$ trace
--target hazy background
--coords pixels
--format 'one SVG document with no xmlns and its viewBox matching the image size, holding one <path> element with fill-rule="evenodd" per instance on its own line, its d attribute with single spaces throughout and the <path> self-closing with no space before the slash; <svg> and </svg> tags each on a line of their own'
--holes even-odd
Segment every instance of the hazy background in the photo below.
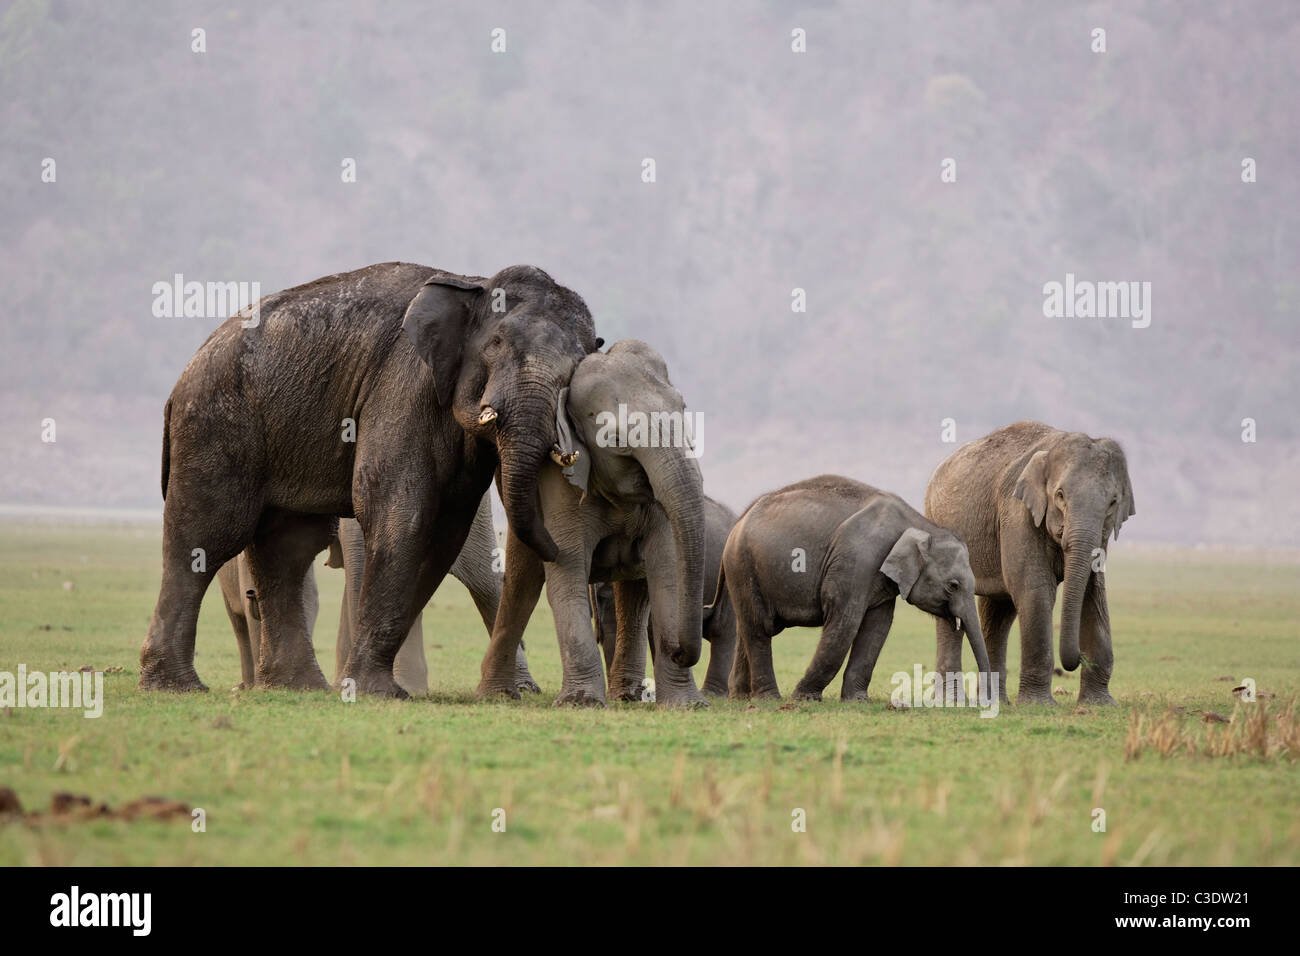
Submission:
<svg viewBox="0 0 1300 956">
<path fill-rule="evenodd" d="M 0 293 L 0 504 L 158 509 L 162 403 L 187 360 L 219 320 L 152 317 L 155 281 L 260 281 L 263 293 L 393 258 L 485 275 L 517 261 L 538 264 L 585 297 L 607 341 L 635 335 L 659 348 L 691 409 L 705 413 L 705 489 L 738 509 L 767 489 L 826 470 L 846 473 L 921 501 L 930 471 L 957 446 L 941 442 L 941 420 L 955 418 L 959 443 L 1025 416 L 1118 439 L 1127 449 L 1138 509 L 1125 541 L 1300 545 L 1297 319 L 1300 315 L 1300 5 L 1286 2 L 709 4 L 260 2 L 175 4 L 18 0 L 0 6 Z M 1042 286 L 1070 272 L 1085 280 L 1152 282 L 1152 322 L 1044 318 Z M 792 288 L 806 289 L 807 314 L 791 313 Z M 1244 417 L 1258 421 L 1258 443 L 1240 441 Z M 943 158 L 957 160 L 957 183 L 940 183 Z M 57 419 L 57 444 L 40 442 L 45 417 Z M 340 181 L 343 158 L 357 159 L 357 183 Z M 1107 53 L 1090 51 L 1092 28 L 1106 29 Z M 57 183 L 41 182 L 42 158 L 57 160 Z M 807 53 L 790 52 L 794 27 L 807 30 Z M 656 159 L 657 183 L 641 182 L 642 158 Z M 190 52 L 194 27 L 206 29 L 207 53 Z M 506 29 L 507 53 L 490 52 L 494 27 Z M 1245 156 L 1258 162 L 1258 182 L 1240 181 Z"/>
</svg>

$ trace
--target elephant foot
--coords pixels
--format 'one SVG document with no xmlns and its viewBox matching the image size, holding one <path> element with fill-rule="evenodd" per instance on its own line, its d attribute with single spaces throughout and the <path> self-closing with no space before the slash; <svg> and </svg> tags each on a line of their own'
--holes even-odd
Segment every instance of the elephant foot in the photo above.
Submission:
<svg viewBox="0 0 1300 956">
<path fill-rule="evenodd" d="M 1035 689 L 1027 689 L 1022 687 L 1018 694 L 1016 702 L 1017 706 L 1028 705 L 1038 705 L 1054 707 L 1059 706 L 1057 702 L 1053 697 L 1050 688 L 1041 690 Z"/>
<path fill-rule="evenodd" d="M 621 701 L 641 701 L 643 697 L 643 680 L 628 677 L 614 676 L 609 682 L 609 688 L 608 695 L 610 699 Z"/>
<path fill-rule="evenodd" d="M 700 690 L 708 697 L 713 697 L 726 698 L 729 694 L 729 690 L 726 683 L 720 681 L 706 680 Z"/>
<path fill-rule="evenodd" d="M 871 702 L 866 689 L 858 688 L 851 689 L 846 688 L 842 692 L 841 698 L 843 701 L 864 702 Z"/>
<path fill-rule="evenodd" d="M 693 686 L 667 686 L 656 681 L 655 692 L 655 700 L 657 705 L 662 708 L 703 709 L 710 706 L 709 702 L 699 690 Z"/>
<path fill-rule="evenodd" d="M 797 686 L 792 695 L 792 700 L 797 701 L 807 701 L 822 702 L 822 692 L 818 690 L 814 690 Z"/>
<path fill-rule="evenodd" d="M 356 681 L 356 690 L 360 693 L 372 696 L 394 699 L 408 699 L 410 695 L 397 682 L 390 671 L 375 670 L 353 675 L 345 675 L 345 679 L 350 676 Z"/>
<path fill-rule="evenodd" d="M 566 706 L 589 707 L 605 708 L 606 704 L 603 688 L 598 692 L 593 687 L 579 686 L 568 690 L 563 690 L 554 703 L 555 707 Z"/>
<path fill-rule="evenodd" d="M 521 694 L 517 684 L 513 679 L 505 681 L 498 679 L 490 679 L 485 677 L 481 680 L 476 689 L 476 696 L 480 698 L 486 698 L 502 696 L 515 700 L 521 699 Z"/>
<path fill-rule="evenodd" d="M 750 699 L 763 700 L 780 700 L 783 698 L 776 687 L 764 688 L 752 690 L 750 694 Z"/>
<path fill-rule="evenodd" d="M 142 668 L 138 686 L 141 690 L 158 690 L 176 692 L 206 692 L 210 689 L 200 680 L 193 666 L 174 672 L 170 671 L 163 666 L 144 664 Z"/>
<path fill-rule="evenodd" d="M 267 688 L 297 690 L 330 690 L 331 686 L 313 660 L 311 667 L 301 666 L 295 668 L 267 669 L 258 677 L 257 683 L 261 686 Z M 360 680 L 357 688 L 361 689 Z"/>
<path fill-rule="evenodd" d="M 1115 706 L 1118 704 L 1106 689 L 1091 689 L 1081 688 L 1077 701 L 1078 705 L 1088 704 L 1100 706 Z"/>
<path fill-rule="evenodd" d="M 541 689 L 532 676 L 528 667 L 522 642 L 516 651 L 514 675 L 515 686 L 517 690 L 523 693 L 531 693 L 540 694 Z"/>
</svg>

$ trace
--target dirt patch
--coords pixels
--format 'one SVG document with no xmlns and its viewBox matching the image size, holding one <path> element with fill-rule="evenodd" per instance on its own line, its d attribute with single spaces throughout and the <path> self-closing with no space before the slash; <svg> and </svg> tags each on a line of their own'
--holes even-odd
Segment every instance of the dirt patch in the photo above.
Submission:
<svg viewBox="0 0 1300 956">
<path fill-rule="evenodd" d="M 19 797 L 12 788 L 0 786 L 0 822 L 59 823 L 98 819 L 107 819 L 131 821 L 139 818 L 162 819 L 191 816 L 191 808 L 183 802 L 156 796 L 144 796 L 128 802 L 115 809 L 105 802 L 96 802 L 87 796 L 63 792 L 56 793 L 51 796 L 49 808 L 44 811 L 35 810 L 24 813 Z"/>
</svg>

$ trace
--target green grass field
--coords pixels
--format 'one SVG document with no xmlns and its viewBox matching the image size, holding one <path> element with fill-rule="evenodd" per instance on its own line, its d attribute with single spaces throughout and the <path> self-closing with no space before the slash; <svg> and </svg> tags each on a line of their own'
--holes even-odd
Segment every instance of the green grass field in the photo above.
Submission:
<svg viewBox="0 0 1300 956">
<path fill-rule="evenodd" d="M 1069 693 L 1058 708 L 1004 708 L 996 719 L 981 719 L 976 710 L 887 709 L 891 674 L 934 663 L 933 625 L 926 616 L 902 605 L 878 665 L 870 704 L 841 704 L 837 679 L 822 704 L 717 702 L 705 712 L 668 712 L 640 703 L 587 711 L 550 706 L 561 675 L 549 610 L 542 601 L 527 634 L 531 667 L 545 693 L 522 701 L 476 701 L 472 694 L 486 637 L 467 594 L 449 578 L 424 616 L 433 699 L 343 703 L 337 694 L 240 691 L 237 649 L 215 585 L 200 616 L 197 666 L 211 693 L 184 696 L 136 691 L 137 657 L 160 580 L 157 526 L 0 522 L 0 671 L 123 667 L 105 677 L 106 707 L 98 720 L 70 710 L 0 710 L 0 785 L 14 788 L 26 809 L 45 809 L 56 791 L 84 794 L 115 806 L 148 794 L 175 799 L 206 811 L 206 832 L 193 832 L 189 820 L 0 821 L 0 864 L 1286 864 L 1300 864 L 1300 781 L 1292 721 L 1277 716 L 1300 691 L 1300 564 L 1193 552 L 1115 550 L 1107 575 L 1116 640 L 1115 707 L 1074 713 L 1077 674 L 1055 678 Z M 342 573 L 317 567 L 323 606 L 314 637 L 323 668 L 331 677 Z M 817 631 L 784 632 L 774 643 L 780 686 L 789 693 L 810 658 Z M 1256 746 L 1228 756 L 1209 756 L 1202 746 L 1243 728 L 1254 707 L 1274 715 Z M 1181 738 L 1178 746 L 1153 746 L 1126 760 L 1135 711 Z M 1225 677 L 1252 679 L 1273 698 L 1237 705 Z M 1207 725 L 1197 710 L 1235 715 L 1233 725 Z M 1010 677 L 1013 698 L 1020 647 L 1013 632 Z M 1093 832 L 1093 808 L 1105 810 L 1106 832 Z M 492 829 L 496 809 L 504 810 L 505 832 Z M 802 809 L 807 832 L 791 829 Z"/>
</svg>

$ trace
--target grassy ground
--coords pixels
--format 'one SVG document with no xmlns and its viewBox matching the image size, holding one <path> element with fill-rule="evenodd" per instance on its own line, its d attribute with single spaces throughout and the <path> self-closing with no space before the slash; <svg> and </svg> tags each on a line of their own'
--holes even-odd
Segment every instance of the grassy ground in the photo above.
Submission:
<svg viewBox="0 0 1300 956">
<path fill-rule="evenodd" d="M 137 653 L 157 594 L 158 528 L 147 526 L 81 526 L 0 521 L 0 671 L 122 666 L 105 677 L 107 702 L 99 720 L 66 710 L 0 710 L 0 784 L 14 788 L 27 809 L 44 809 L 59 790 L 117 805 L 150 793 L 205 809 L 206 832 L 193 832 L 188 819 L 0 824 L 0 864 L 496 864 L 511 863 L 1300 864 L 1300 769 L 1271 729 L 1254 726 L 1265 750 L 1206 756 L 1207 741 L 1229 742 L 1258 707 L 1276 715 L 1300 690 L 1299 565 L 1183 552 L 1115 553 L 1108 575 L 1118 663 L 1111 687 L 1120 707 L 1073 712 L 1077 675 L 1059 676 L 1061 708 L 1005 708 L 996 719 L 981 719 L 975 710 L 887 709 L 891 674 L 933 663 L 933 624 L 917 611 L 901 607 L 877 668 L 871 704 L 840 704 L 837 681 L 822 704 L 720 702 L 704 712 L 661 712 L 648 705 L 619 704 L 602 711 L 552 708 L 560 667 L 549 611 L 543 600 L 528 633 L 531 667 L 547 694 L 520 702 L 473 700 L 484 633 L 466 592 L 449 580 L 424 617 L 433 699 L 344 703 L 333 693 L 230 692 L 239 679 L 236 647 L 214 586 L 200 617 L 198 670 L 213 692 L 184 696 L 137 692 Z M 791 691 L 812 653 L 817 631 L 784 632 L 774 643 L 780 686 Z M 323 602 L 315 645 L 329 677 L 342 574 L 318 567 Z M 1229 678 L 1250 678 L 1277 698 L 1241 706 L 1232 725 L 1206 725 L 1193 710 L 1235 714 Z M 1133 759 L 1135 716 L 1144 717 L 1148 745 Z M 1010 676 L 1014 696 L 1019 645 L 1013 632 Z M 1094 807 L 1106 811 L 1106 833 L 1093 832 Z M 492 829 L 496 809 L 504 810 L 505 833 Z M 793 832 L 801 809 L 807 832 Z"/>
</svg>

